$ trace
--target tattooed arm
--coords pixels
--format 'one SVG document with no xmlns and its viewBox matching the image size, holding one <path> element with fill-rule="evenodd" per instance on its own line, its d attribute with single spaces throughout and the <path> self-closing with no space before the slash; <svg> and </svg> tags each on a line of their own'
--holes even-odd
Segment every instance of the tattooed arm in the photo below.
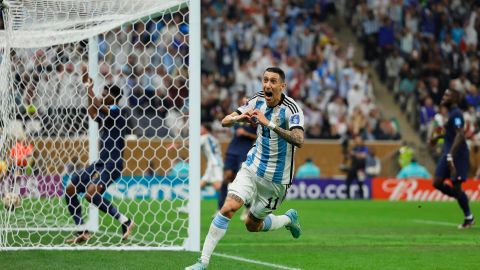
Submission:
<svg viewBox="0 0 480 270">
<path fill-rule="evenodd" d="M 295 128 L 292 130 L 286 130 L 277 126 L 273 129 L 277 134 L 288 142 L 299 148 L 303 147 L 304 139 L 304 132 L 303 130 L 299 128 Z"/>
<path fill-rule="evenodd" d="M 304 131 L 300 128 L 295 128 L 291 130 L 286 130 L 278 126 L 273 127 L 272 124 L 265 116 L 260 110 L 256 109 L 257 110 L 254 110 L 253 114 L 257 119 L 258 123 L 262 125 L 263 126 L 267 127 L 277 133 L 277 134 L 288 142 L 292 144 L 297 147 L 301 148 L 303 146 L 304 140 Z"/>
</svg>

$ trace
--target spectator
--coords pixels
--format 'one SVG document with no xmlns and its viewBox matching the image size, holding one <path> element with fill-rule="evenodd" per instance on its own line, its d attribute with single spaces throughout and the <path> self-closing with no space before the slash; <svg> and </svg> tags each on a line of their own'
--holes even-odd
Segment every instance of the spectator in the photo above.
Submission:
<svg viewBox="0 0 480 270">
<path fill-rule="evenodd" d="M 348 91 L 347 96 L 347 100 L 349 111 L 349 115 L 353 115 L 352 114 L 357 106 L 361 105 L 361 104 L 365 98 L 365 96 L 364 92 L 360 90 L 360 85 L 358 82 L 353 85 L 353 88 Z"/>
<path fill-rule="evenodd" d="M 305 126 L 307 137 L 337 138 L 346 132 L 345 125 L 350 122 L 350 116 L 356 106 L 361 105 L 366 96 L 372 100 L 373 86 L 365 68 L 352 62 L 353 52 L 351 45 L 338 42 L 332 29 L 324 22 L 328 13 L 334 13 L 332 7 L 342 5 L 333 1 L 289 1 L 286 7 L 276 2 L 269 6 L 252 2 L 247 7 L 234 1 L 207 0 L 202 2 L 202 30 L 201 45 L 202 101 L 201 120 L 215 125 L 218 117 L 230 112 L 229 103 L 240 89 L 250 97 L 262 88 L 259 78 L 251 74 L 259 74 L 268 66 L 276 65 L 285 69 L 291 95 L 306 105 L 309 98 L 313 98 L 315 106 L 311 114 L 320 121 L 312 121 Z M 186 84 L 188 61 L 188 42 L 184 43 L 189 31 L 181 21 L 183 11 L 181 10 L 160 20 L 156 18 L 115 29 L 106 33 L 99 38 L 99 73 L 106 82 L 117 85 L 124 90 L 125 106 L 132 115 L 127 123 L 136 136 L 163 137 L 187 136 L 182 127 L 186 125 L 185 112 L 187 108 L 188 90 Z M 28 105 L 37 101 L 40 112 L 63 112 L 49 115 L 66 115 L 75 121 L 61 121 L 60 117 L 45 120 L 44 124 L 47 135 L 53 135 L 50 130 L 58 130 L 58 126 L 64 125 L 58 135 L 86 134 L 87 126 L 80 126 L 76 122 L 82 121 L 86 124 L 84 100 L 80 97 L 84 90 L 83 85 L 72 83 L 79 80 L 79 66 L 86 66 L 85 59 L 77 59 L 68 52 L 86 52 L 86 45 L 80 43 L 69 48 L 67 44 L 59 49 L 64 54 L 41 51 L 30 64 L 25 58 L 29 55 L 12 55 L 12 62 L 19 73 L 14 75 L 29 95 L 19 91 L 18 95 L 24 95 Z M 377 58 L 377 44 L 386 51 L 391 50 L 396 29 L 392 26 L 401 22 L 401 4 L 397 3 L 392 22 L 386 18 L 378 40 L 381 19 L 376 18 L 378 12 L 367 9 L 368 5 L 362 5 L 363 12 L 357 26 L 362 31 L 363 39 L 371 45 L 366 51 L 371 62 Z M 340 95 L 350 115 L 329 115 L 327 107 L 331 97 Z M 38 100 L 34 97 L 45 97 L 44 92 L 54 93 L 53 88 L 60 94 Z M 53 100 L 62 97 L 62 101 L 43 104 L 46 100 Z M 266 21 L 266 13 L 275 14 L 272 20 Z M 388 5 L 381 4 L 381 9 L 387 12 Z M 64 110 L 67 105 L 74 108 L 69 111 Z M 58 70 L 57 74 L 47 70 Z M 23 66 L 16 63 L 29 63 Z"/>
<path fill-rule="evenodd" d="M 420 115 L 420 133 L 421 137 L 425 140 L 427 139 L 428 128 L 436 113 L 436 109 L 433 103 L 433 100 L 429 97 L 427 98 L 426 98 L 423 105 L 420 110 L 421 114 Z"/>
<path fill-rule="evenodd" d="M 408 72 L 407 77 L 402 79 L 400 82 L 399 89 L 397 95 L 397 99 L 402 109 L 405 109 L 407 101 L 408 98 L 414 93 L 417 81 L 415 79 L 412 73 L 413 72 Z"/>
<path fill-rule="evenodd" d="M 367 17 L 367 18 L 363 23 L 363 32 L 364 34 L 363 39 L 365 43 L 365 53 L 364 53 L 366 60 L 371 62 L 372 61 L 376 58 L 376 52 L 373 48 L 374 48 L 376 43 L 377 43 L 377 36 L 379 27 L 378 22 L 373 12 L 374 11 L 369 11 Z"/>
<path fill-rule="evenodd" d="M 298 179 L 310 179 L 319 178 L 320 176 L 320 168 L 314 164 L 312 158 L 307 158 L 304 164 L 300 165 L 296 173 L 295 178 Z"/>
<path fill-rule="evenodd" d="M 401 169 L 402 168 L 406 167 L 410 163 L 414 156 L 414 150 L 407 142 L 403 142 L 403 143 L 399 150 L 398 151 L 398 163 Z"/>
<path fill-rule="evenodd" d="M 378 140 L 399 140 L 401 137 L 399 132 L 395 129 L 394 125 L 391 120 L 384 118 L 378 120 L 377 125 L 372 132 L 375 139 Z"/>
<path fill-rule="evenodd" d="M 393 91 L 400 72 L 401 67 L 403 66 L 404 62 L 403 58 L 399 54 L 398 50 L 394 50 L 394 52 L 386 59 L 387 85 L 389 91 Z"/>
<path fill-rule="evenodd" d="M 394 89 L 402 109 L 406 110 L 416 128 L 419 123 L 415 120 L 420 118 L 420 135 L 425 139 L 432 122 L 432 114 L 436 112 L 435 108 L 440 105 L 441 99 L 446 88 L 467 90 L 467 103 L 479 111 L 476 89 L 480 83 L 478 52 L 478 33 L 480 26 L 477 19 L 479 4 L 475 1 L 455 1 L 451 3 L 442 1 L 415 3 L 419 1 L 395 1 L 386 5 L 380 4 L 381 9 L 375 1 L 367 1 L 367 5 L 361 1 L 353 6 L 355 11 L 352 22 L 352 27 L 358 30 L 358 25 L 372 25 L 373 21 L 384 21 L 379 31 L 378 44 L 373 44 L 367 39 L 362 40 L 366 51 L 379 52 L 379 73 L 382 74 L 384 65 L 386 66 L 388 89 Z M 384 14 L 389 14 L 394 22 L 395 46 L 398 46 L 403 65 L 398 74 L 401 80 L 391 83 L 396 77 L 396 65 L 389 49 L 385 50 L 387 42 L 391 36 L 391 29 Z M 373 134 L 376 139 L 391 137 L 386 134 L 390 128 L 386 121 L 380 123 L 374 130 Z M 472 123 L 479 120 L 477 115 L 471 119 Z M 365 59 L 370 60 L 371 56 L 366 53 Z M 403 12 L 403 20 L 397 20 Z M 460 105 L 466 109 L 467 105 Z"/>
<path fill-rule="evenodd" d="M 360 106 L 357 106 L 354 110 L 351 117 L 350 116 L 349 127 L 349 133 L 353 135 L 351 136 L 356 136 L 358 135 L 364 137 L 365 137 L 366 128 L 367 128 L 368 121 L 362 110 Z"/>
<path fill-rule="evenodd" d="M 417 163 L 417 162 L 416 158 L 412 158 L 410 163 L 406 166 L 402 168 L 399 172 L 396 177 L 398 179 L 419 178 L 431 179 L 431 176 L 427 169 L 423 166 Z"/>
</svg>

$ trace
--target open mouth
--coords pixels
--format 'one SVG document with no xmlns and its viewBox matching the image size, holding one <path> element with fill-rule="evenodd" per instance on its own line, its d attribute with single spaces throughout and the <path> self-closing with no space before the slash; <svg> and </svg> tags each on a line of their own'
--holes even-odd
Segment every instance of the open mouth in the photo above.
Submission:
<svg viewBox="0 0 480 270">
<path fill-rule="evenodd" d="M 265 91 L 265 96 L 269 98 L 273 96 L 273 93 L 268 91 Z"/>
</svg>

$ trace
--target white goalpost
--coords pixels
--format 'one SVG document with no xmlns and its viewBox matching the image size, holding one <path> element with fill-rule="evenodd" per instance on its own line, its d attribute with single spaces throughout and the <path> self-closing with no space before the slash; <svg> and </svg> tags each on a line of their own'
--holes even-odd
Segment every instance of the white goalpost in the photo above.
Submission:
<svg viewBox="0 0 480 270">
<path fill-rule="evenodd" d="M 43 249 L 158 250 L 200 250 L 200 147 L 199 143 L 200 115 L 200 0 L 2 0 L 4 29 L 0 29 L 0 199 L 0 250 Z M 116 177 L 103 195 L 124 215 L 137 224 L 133 234 L 126 240 L 122 240 L 121 223 L 87 201 L 83 192 L 79 194 L 83 222 L 74 221 L 65 199 L 65 187 L 76 177 L 81 178 L 85 168 L 108 155 L 114 156 L 121 152 L 120 176 Z M 100 126 L 88 115 L 86 76 L 92 77 L 95 96 L 100 97 L 103 91 L 113 86 L 120 88 L 121 96 L 117 105 L 121 112 L 119 118 L 100 120 Z M 124 124 L 124 149 L 110 149 L 109 135 L 117 120 Z M 79 231 L 88 230 L 93 236 L 82 244 L 69 244 L 65 240 Z M 95 171 L 90 178 L 95 179 L 102 176 L 102 171 Z M 177 210 L 188 205 L 188 214 Z"/>
</svg>

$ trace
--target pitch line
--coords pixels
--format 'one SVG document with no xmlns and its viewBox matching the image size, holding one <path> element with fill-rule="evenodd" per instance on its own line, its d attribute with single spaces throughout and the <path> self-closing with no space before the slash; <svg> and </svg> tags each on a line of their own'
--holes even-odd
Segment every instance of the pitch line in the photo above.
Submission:
<svg viewBox="0 0 480 270">
<path fill-rule="evenodd" d="M 452 226 L 456 226 L 459 224 L 449 222 L 437 221 L 426 220 L 414 219 L 413 222 L 418 223 L 424 224 L 437 225 L 452 227 Z"/>
<path fill-rule="evenodd" d="M 248 246 L 246 247 L 253 246 L 251 247 L 260 246 L 303 246 L 307 245 L 307 244 L 299 242 L 283 243 L 247 243 L 233 242 L 229 242 L 227 243 L 218 243 L 218 246 Z"/>
<path fill-rule="evenodd" d="M 260 261 L 226 254 L 220 253 L 213 253 L 214 256 L 222 257 L 233 260 L 245 262 L 253 264 L 261 265 L 278 269 L 291 270 L 302 270 L 299 268 L 294 268 L 282 265 L 265 262 Z M 61 231 L 74 230 L 74 228 L 16 228 L 18 229 L 12 228 L 2 228 L 0 231 L 7 230 L 26 230 L 24 229 L 35 231 Z M 143 244 L 147 247 L 152 244 L 152 242 L 148 242 L 144 240 L 134 237 L 128 237 L 132 240 L 141 244 Z M 119 234 L 112 232 L 100 230 L 96 232 L 112 236 L 121 237 L 123 236 Z"/>
<path fill-rule="evenodd" d="M 239 261 L 266 266 L 279 269 L 292 270 L 301 270 L 298 268 L 293 268 L 281 265 L 265 262 L 249 259 L 241 257 L 235 256 L 219 253 L 213 253 L 213 255 Z M 139 239 L 135 237 L 129 237 L 129 239 L 133 240 L 145 245 L 150 245 L 153 243 L 149 242 L 145 242 L 144 240 Z M 116 233 L 105 231 L 99 231 L 101 232 L 108 235 L 121 237 L 122 236 Z"/>
<path fill-rule="evenodd" d="M 265 262 L 260 261 L 251 259 L 244 258 L 242 257 L 229 255 L 221 253 L 213 253 L 213 255 L 239 261 L 255 264 L 261 265 L 265 266 L 279 269 L 292 270 L 302 270 L 299 268 L 294 268 L 282 265 Z"/>
</svg>

